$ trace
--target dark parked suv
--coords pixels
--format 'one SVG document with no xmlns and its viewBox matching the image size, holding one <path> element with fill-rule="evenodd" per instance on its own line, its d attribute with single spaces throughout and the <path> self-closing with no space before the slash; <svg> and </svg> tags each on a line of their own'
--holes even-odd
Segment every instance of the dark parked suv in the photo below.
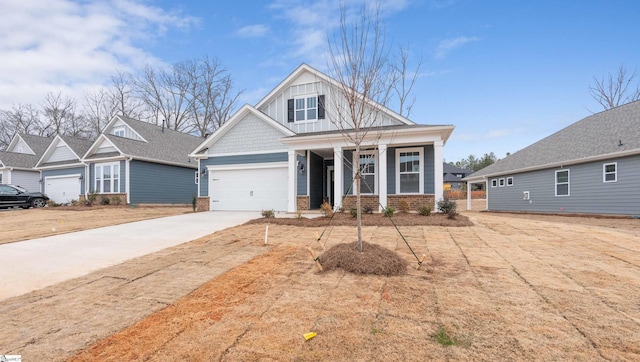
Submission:
<svg viewBox="0 0 640 362">
<path fill-rule="evenodd" d="M 49 199 L 47 196 L 39 192 L 30 192 L 18 186 L 14 185 L 0 184 L 0 209 L 11 207 L 21 207 L 26 209 L 30 207 L 44 207 Z"/>
</svg>

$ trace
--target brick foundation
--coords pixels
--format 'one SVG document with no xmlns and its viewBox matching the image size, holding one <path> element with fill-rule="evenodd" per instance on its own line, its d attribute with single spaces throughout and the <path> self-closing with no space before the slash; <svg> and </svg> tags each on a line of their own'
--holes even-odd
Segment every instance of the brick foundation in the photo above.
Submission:
<svg viewBox="0 0 640 362">
<path fill-rule="evenodd" d="M 93 200 L 93 205 L 101 205 L 105 202 L 103 201 L 105 198 L 109 200 L 109 205 L 123 205 L 127 204 L 127 194 L 125 193 L 117 193 L 115 194 L 96 194 L 96 197 L 94 201 Z"/>
<path fill-rule="evenodd" d="M 361 207 L 370 207 L 376 213 L 379 209 L 379 195 L 361 195 Z M 342 206 L 344 211 L 349 211 L 349 209 L 356 207 L 356 195 L 348 195 L 344 197 Z"/>
<path fill-rule="evenodd" d="M 419 195 L 387 195 L 387 204 L 395 208 L 395 210 L 399 211 L 401 210 L 400 205 L 401 201 L 406 201 L 409 206 L 408 211 L 416 211 L 418 206 L 427 205 L 433 209 L 435 202 L 435 196 L 432 194 L 423 194 Z"/>
<path fill-rule="evenodd" d="M 198 197 L 197 200 L 196 208 L 196 212 L 209 211 L 210 211 L 210 198 L 208 197 Z"/>
<path fill-rule="evenodd" d="M 297 196 L 297 201 L 296 199 L 297 205 L 296 203 L 297 208 L 296 210 L 300 211 L 304 211 L 309 210 L 309 196 Z"/>
</svg>

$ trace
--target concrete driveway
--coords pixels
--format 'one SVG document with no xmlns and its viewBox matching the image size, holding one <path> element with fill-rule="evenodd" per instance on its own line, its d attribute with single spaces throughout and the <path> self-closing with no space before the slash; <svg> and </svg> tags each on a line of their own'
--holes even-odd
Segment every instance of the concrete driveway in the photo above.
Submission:
<svg viewBox="0 0 640 362">
<path fill-rule="evenodd" d="M 16 296 L 63 281 L 81 276 L 96 270 L 117 264 L 124 261 L 196 239 L 223 229 L 235 226 L 260 216 L 260 212 L 206 212 L 186 214 L 105 227 L 7 244 L 0 245 L 1 266 L 0 273 L 0 300 Z"/>
</svg>

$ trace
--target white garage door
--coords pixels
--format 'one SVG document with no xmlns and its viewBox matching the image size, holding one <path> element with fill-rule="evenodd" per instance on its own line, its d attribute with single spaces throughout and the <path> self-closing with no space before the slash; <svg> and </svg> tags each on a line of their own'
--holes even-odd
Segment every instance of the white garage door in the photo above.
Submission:
<svg viewBox="0 0 640 362">
<path fill-rule="evenodd" d="M 230 167 L 213 166 L 208 172 L 209 190 L 211 210 L 259 211 L 264 210 L 287 211 L 287 184 L 288 176 L 286 163 L 264 163 L 266 164 L 237 165 Z"/>
<path fill-rule="evenodd" d="M 56 203 L 63 204 L 69 203 L 72 200 L 78 200 L 81 192 L 80 175 L 72 175 L 74 176 L 62 177 L 51 177 L 45 178 L 46 185 L 44 191 L 50 199 Z"/>
</svg>

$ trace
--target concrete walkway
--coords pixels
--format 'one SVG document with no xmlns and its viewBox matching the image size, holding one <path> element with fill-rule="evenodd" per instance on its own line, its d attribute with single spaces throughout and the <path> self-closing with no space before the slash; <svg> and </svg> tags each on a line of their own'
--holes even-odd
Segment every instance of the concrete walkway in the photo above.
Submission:
<svg viewBox="0 0 640 362">
<path fill-rule="evenodd" d="M 105 227 L 60 235 L 0 245 L 0 301 L 87 274 L 93 271 L 117 264 L 124 261 L 196 239 L 223 229 L 241 224 L 249 220 L 260 217 L 260 212 L 205 212 L 186 214 Z"/>
</svg>

